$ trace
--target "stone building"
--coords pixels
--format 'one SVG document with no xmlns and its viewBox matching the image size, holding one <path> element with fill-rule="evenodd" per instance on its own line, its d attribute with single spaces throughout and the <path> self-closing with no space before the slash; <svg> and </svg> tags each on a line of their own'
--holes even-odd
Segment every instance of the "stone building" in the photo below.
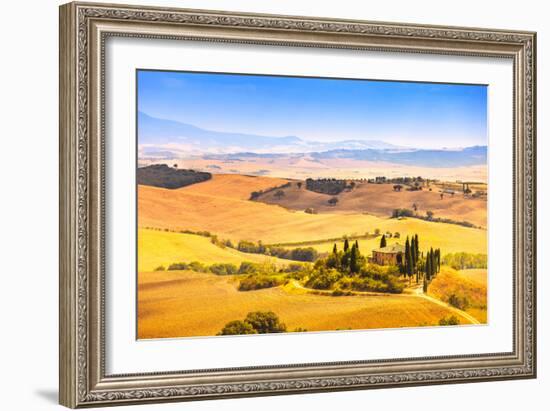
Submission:
<svg viewBox="0 0 550 411">
<path fill-rule="evenodd" d="M 404 258 L 405 250 L 405 246 L 398 243 L 384 247 L 372 250 L 372 257 L 369 258 L 369 262 L 375 263 L 381 265 L 397 265 L 402 263 Z"/>
</svg>

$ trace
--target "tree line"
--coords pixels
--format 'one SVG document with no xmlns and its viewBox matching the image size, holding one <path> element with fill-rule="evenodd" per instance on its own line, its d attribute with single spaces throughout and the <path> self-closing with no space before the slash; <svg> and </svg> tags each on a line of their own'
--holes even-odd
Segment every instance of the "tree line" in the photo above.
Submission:
<svg viewBox="0 0 550 411">
<path fill-rule="evenodd" d="M 430 210 L 426 211 L 425 215 L 418 214 L 414 210 L 406 208 L 398 208 L 392 210 L 391 218 L 410 217 L 420 219 L 425 221 L 436 222 L 459 225 L 470 228 L 480 228 L 472 223 L 465 220 L 461 221 L 443 217 L 434 217 L 434 213 Z"/>
<path fill-rule="evenodd" d="M 346 189 L 351 189 L 355 186 L 355 182 L 348 183 L 347 180 L 330 178 L 316 179 L 309 178 L 305 180 L 306 184 L 306 188 L 307 190 L 319 193 L 331 195 L 335 195 L 339 194 Z"/>
<path fill-rule="evenodd" d="M 292 263 L 282 267 L 278 267 L 274 264 L 268 262 L 260 263 L 245 261 L 241 262 L 240 265 L 229 263 L 216 263 L 209 265 L 196 261 L 190 262 L 179 262 L 170 264 L 167 268 L 163 266 L 156 267 L 155 271 L 175 271 L 186 270 L 204 273 L 210 273 L 218 275 L 256 274 L 262 274 L 269 273 L 273 274 L 298 272 L 305 269 L 305 265 L 300 263 Z"/>
<path fill-rule="evenodd" d="M 292 249 L 288 249 L 281 247 L 264 245 L 261 240 L 256 243 L 254 242 L 241 240 L 237 245 L 236 249 L 242 252 L 248 253 L 261 254 L 272 256 L 284 259 L 307 262 L 312 262 L 316 260 L 319 255 L 316 249 L 312 247 L 299 247 Z"/>
<path fill-rule="evenodd" d="M 487 254 L 475 254 L 463 252 L 458 252 L 454 253 L 446 254 L 443 258 L 443 263 L 457 270 L 470 269 L 478 268 L 481 269 L 487 269 Z"/>
</svg>

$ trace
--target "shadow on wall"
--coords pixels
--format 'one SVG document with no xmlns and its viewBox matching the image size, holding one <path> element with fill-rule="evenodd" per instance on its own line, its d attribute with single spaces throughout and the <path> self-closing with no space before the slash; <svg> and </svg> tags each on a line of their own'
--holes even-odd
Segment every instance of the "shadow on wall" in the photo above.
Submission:
<svg viewBox="0 0 550 411">
<path fill-rule="evenodd" d="M 56 389 L 40 389 L 35 391 L 35 394 L 40 397 L 51 403 L 58 404 L 58 390 Z"/>
</svg>

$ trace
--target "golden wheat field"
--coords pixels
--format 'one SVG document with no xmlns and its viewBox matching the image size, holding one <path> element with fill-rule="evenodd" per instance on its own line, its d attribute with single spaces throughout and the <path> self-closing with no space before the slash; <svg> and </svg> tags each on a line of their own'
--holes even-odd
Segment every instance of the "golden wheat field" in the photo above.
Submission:
<svg viewBox="0 0 550 411">
<path fill-rule="evenodd" d="M 464 310 L 483 323 L 487 322 L 487 269 L 477 269 L 457 271 L 449 267 L 442 267 L 441 271 L 431 283 L 428 289 L 428 294 L 445 302 L 449 302 L 449 296 L 454 295 L 461 299 L 467 298 L 468 303 Z"/>
<path fill-rule="evenodd" d="M 424 326 L 438 325 L 440 319 L 456 313 L 450 309 L 414 295 L 357 296 L 329 297 L 300 292 L 294 292 L 284 287 L 278 287 L 253 291 L 241 292 L 237 290 L 236 280 L 234 276 L 219 276 L 188 271 L 171 271 L 167 272 L 144 272 L 138 274 L 138 339 L 216 335 L 228 321 L 244 318 L 249 311 L 274 311 L 291 331 L 299 327 L 311 331 L 345 329 L 364 329 Z M 465 319 L 461 318 L 461 323 L 468 323 Z"/>
<path fill-rule="evenodd" d="M 419 246 L 420 250 L 424 252 L 428 251 L 432 247 L 436 248 L 440 247 L 445 253 L 463 251 L 475 253 L 484 253 L 485 242 L 480 237 L 477 242 L 471 243 L 467 246 L 463 245 L 460 237 L 439 238 L 434 234 L 430 232 L 409 229 L 408 231 L 400 231 L 400 238 L 386 238 L 388 246 L 396 243 L 405 244 L 406 236 L 411 236 L 418 232 L 421 239 Z M 287 243 L 286 247 L 291 249 L 301 247 L 311 247 L 322 253 L 330 252 L 335 243 L 340 251 L 343 246 L 343 240 L 333 241 L 335 240 L 328 241 L 307 243 Z M 358 238 L 359 249 L 363 252 L 370 254 L 370 250 L 378 248 L 380 244 L 380 236 L 375 237 L 365 238 Z M 401 230 L 408 226 L 402 224 Z M 402 219 L 402 223 L 406 222 Z"/>
<path fill-rule="evenodd" d="M 466 198 L 460 194 L 461 186 L 446 184 L 434 184 L 419 191 L 395 191 L 392 184 L 372 184 L 359 182 L 350 192 L 345 190 L 337 195 L 338 201 L 336 206 L 329 205 L 330 195 L 309 191 L 302 185 L 295 183 L 281 189 L 285 196 L 277 197 L 274 191 L 261 195 L 258 200 L 269 204 L 279 205 L 292 210 L 302 211 L 308 208 L 313 208 L 319 212 L 326 213 L 360 214 L 367 213 L 381 217 L 390 217 L 394 208 L 412 208 L 414 203 L 418 215 L 425 215 L 427 211 L 432 211 L 436 217 L 449 218 L 456 221 L 468 221 L 477 226 L 486 227 L 487 201 L 483 198 Z M 452 188 L 457 193 L 453 195 L 445 194 L 441 197 L 441 189 Z M 478 184 L 478 186 L 471 185 L 472 189 L 486 190 L 486 185 Z"/>
<path fill-rule="evenodd" d="M 452 315 L 458 316 L 461 324 L 473 323 L 473 318 L 447 304 L 452 293 L 468 300 L 469 306 L 463 310 L 481 322 L 486 322 L 486 270 L 467 270 L 459 272 L 445 267 L 429 286 L 429 298 L 415 292 L 399 294 L 342 296 L 336 297 L 315 294 L 303 288 L 296 288 L 291 284 L 251 291 L 238 291 L 239 276 L 231 275 L 224 276 L 188 271 L 153 271 L 160 267 L 167 268 L 172 263 L 197 261 L 204 264 L 227 263 L 238 265 L 244 261 L 260 263 L 269 262 L 283 268 L 294 261 L 258 254 L 251 254 L 214 244 L 209 237 L 177 231 L 208 231 L 222 240 L 231 240 L 235 245 L 239 240 L 261 241 L 265 244 L 284 244 L 284 248 L 311 247 L 322 253 L 331 251 L 337 237 L 338 248 L 343 248 L 342 236 L 363 236 L 357 240 L 362 254 L 367 255 L 380 244 L 380 236 L 371 236 L 376 231 L 393 234 L 387 241 L 388 245 L 398 242 L 404 244 L 406 236 L 419 235 L 421 251 L 427 251 L 430 247 L 441 248 L 443 254 L 455 252 L 487 253 L 487 230 L 409 218 L 394 219 L 357 211 L 358 201 L 350 197 L 346 210 L 311 214 L 274 204 L 249 200 L 252 191 L 264 191 L 285 184 L 290 180 L 238 175 L 214 175 L 211 180 L 176 189 L 168 189 L 139 185 L 138 193 L 138 338 L 155 338 L 215 335 L 230 321 L 242 319 L 251 311 L 274 311 L 290 331 L 298 328 L 312 331 L 345 329 L 360 329 L 431 326 Z M 479 203 L 467 203 L 471 213 L 479 213 Z M 452 212 L 460 216 L 460 204 L 453 200 Z M 393 236 L 398 231 L 400 239 Z"/>
<path fill-rule="evenodd" d="M 149 229 L 138 229 L 138 272 L 152 271 L 161 266 L 167 268 L 171 263 L 199 261 L 206 264 L 225 263 L 239 264 L 244 261 L 260 263 L 268 262 L 278 265 L 286 265 L 291 261 L 263 255 L 243 253 L 231 248 L 222 248 L 213 244 L 209 238 L 197 235 L 162 231 Z"/>
<path fill-rule="evenodd" d="M 140 227 L 154 227 L 178 230 L 186 229 L 195 231 L 208 230 L 224 239 L 257 241 L 262 240 L 265 244 L 299 242 L 335 238 L 347 235 L 373 233 L 377 228 L 383 232 L 400 232 L 402 238 L 417 233 L 424 241 L 424 245 L 441 248 L 445 253 L 461 251 L 475 253 L 486 253 L 487 245 L 487 230 L 460 226 L 454 224 L 436 223 L 412 218 L 402 219 L 383 218 L 367 214 L 341 214 L 337 213 L 309 214 L 299 211 L 291 211 L 282 207 L 243 199 L 244 193 L 239 188 L 232 189 L 233 176 L 226 176 L 218 182 L 217 176 L 213 180 L 174 190 L 145 186 L 138 186 L 138 223 Z M 250 177 L 251 180 L 264 184 L 268 178 Z M 251 192 L 260 185 L 252 185 Z M 242 180 L 234 185 L 238 187 Z"/>
</svg>

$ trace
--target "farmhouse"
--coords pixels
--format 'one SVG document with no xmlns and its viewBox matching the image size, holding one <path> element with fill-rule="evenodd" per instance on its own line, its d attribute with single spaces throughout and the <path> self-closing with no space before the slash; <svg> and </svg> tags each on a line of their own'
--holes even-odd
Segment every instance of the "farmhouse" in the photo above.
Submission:
<svg viewBox="0 0 550 411">
<path fill-rule="evenodd" d="M 397 265 L 402 263 L 405 251 L 405 247 L 398 243 L 392 245 L 372 250 L 372 257 L 369 258 L 369 262 L 375 263 L 381 265 Z"/>
</svg>

